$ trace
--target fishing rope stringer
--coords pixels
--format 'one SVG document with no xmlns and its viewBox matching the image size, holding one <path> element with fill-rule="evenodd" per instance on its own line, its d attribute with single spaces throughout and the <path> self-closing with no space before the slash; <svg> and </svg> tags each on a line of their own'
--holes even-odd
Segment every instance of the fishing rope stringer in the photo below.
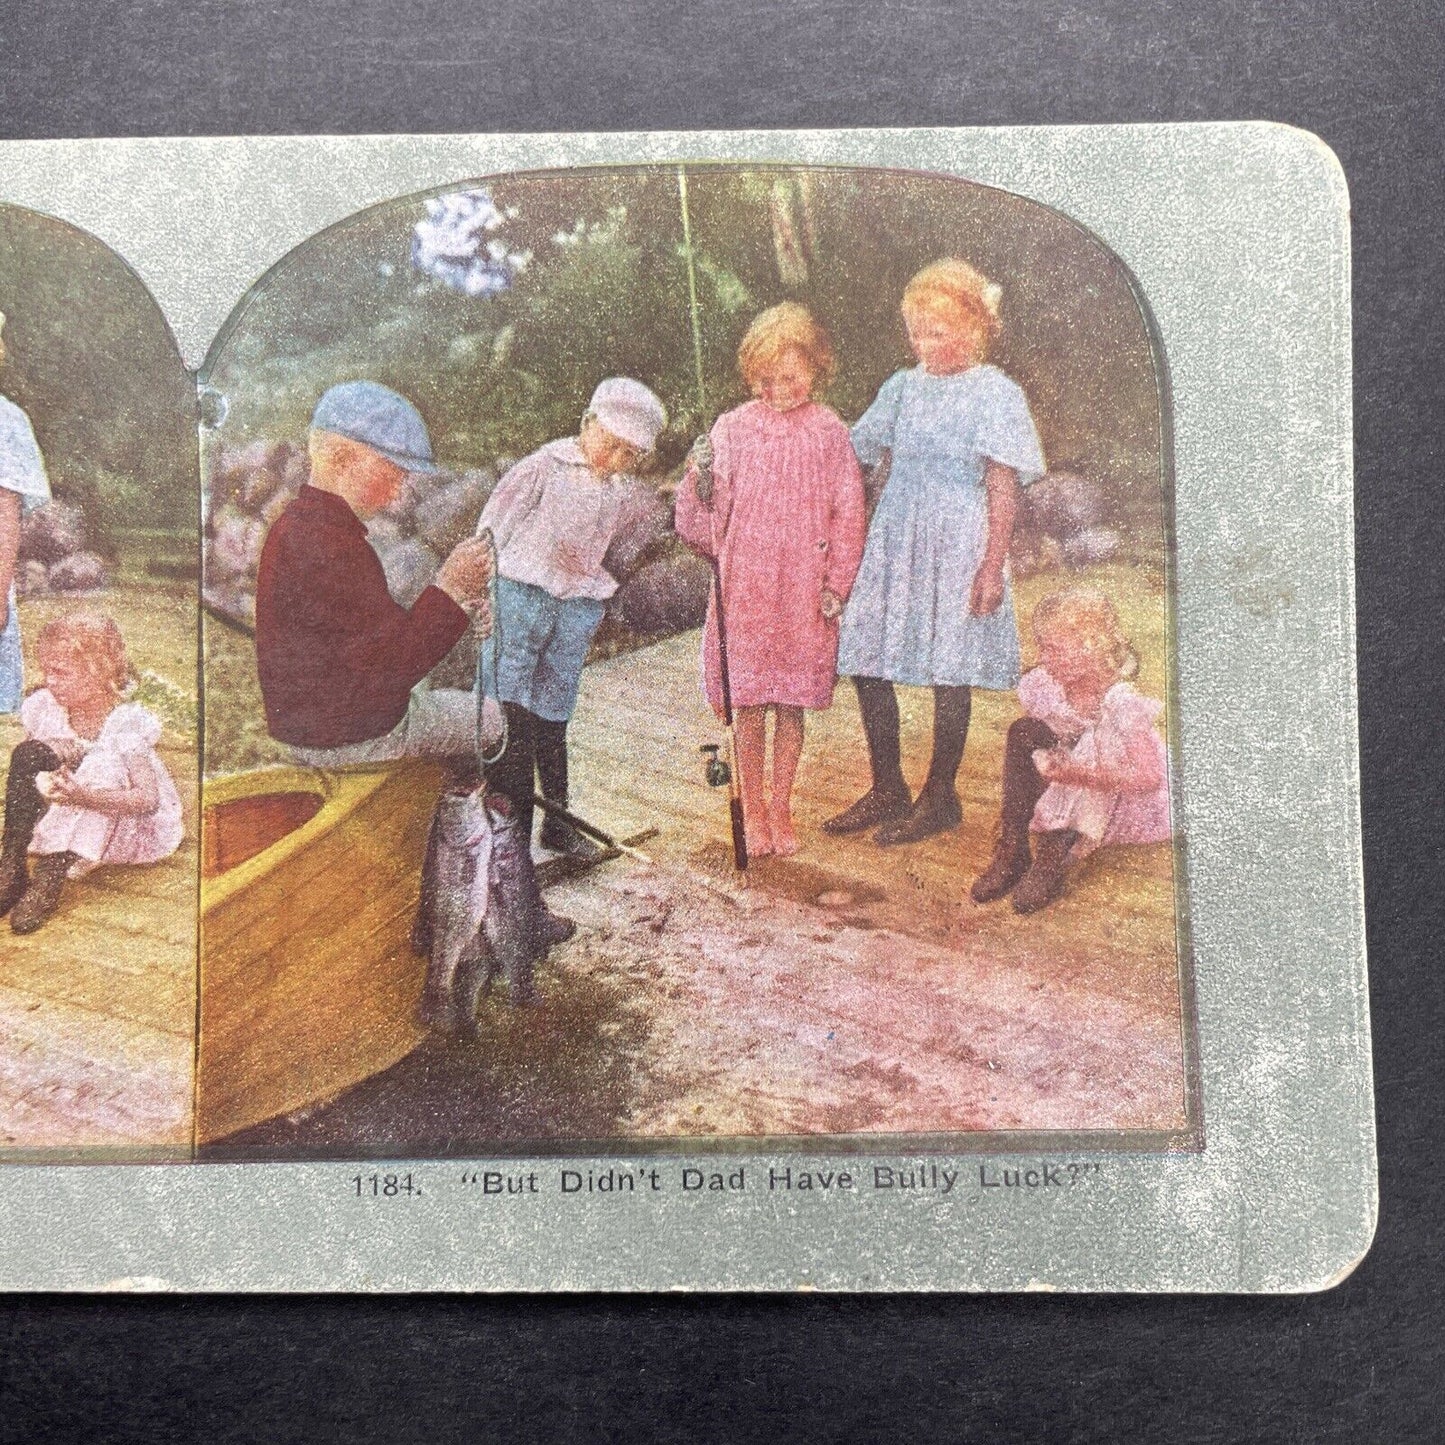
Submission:
<svg viewBox="0 0 1445 1445">
<path fill-rule="evenodd" d="M 494 697 L 501 720 L 501 733 L 494 750 L 487 750 L 484 735 L 484 702 L 489 695 L 485 675 L 490 670 L 493 689 L 499 686 L 498 672 L 501 652 L 502 622 L 498 602 L 499 582 L 497 550 L 491 528 L 483 528 L 478 536 L 486 543 L 490 564 L 490 576 L 487 599 L 491 626 L 490 634 L 479 646 L 474 680 L 475 712 L 475 750 L 478 761 L 484 769 L 497 763 L 505 753 L 509 742 L 509 728 L 505 710 L 499 698 Z"/>
</svg>

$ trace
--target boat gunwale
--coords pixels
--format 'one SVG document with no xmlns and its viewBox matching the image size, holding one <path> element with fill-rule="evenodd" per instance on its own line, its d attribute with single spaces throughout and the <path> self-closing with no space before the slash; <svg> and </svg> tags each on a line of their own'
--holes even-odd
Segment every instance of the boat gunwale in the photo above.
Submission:
<svg viewBox="0 0 1445 1445">
<path fill-rule="evenodd" d="M 229 904 L 234 897 L 266 877 L 346 821 L 360 805 L 386 785 L 399 772 L 427 765 L 420 759 L 373 767 L 334 770 L 285 765 L 204 779 L 202 790 L 202 819 L 207 808 L 269 793 L 298 792 L 321 793 L 322 804 L 313 817 L 249 858 L 213 878 L 201 878 L 200 898 L 202 920 Z"/>
</svg>

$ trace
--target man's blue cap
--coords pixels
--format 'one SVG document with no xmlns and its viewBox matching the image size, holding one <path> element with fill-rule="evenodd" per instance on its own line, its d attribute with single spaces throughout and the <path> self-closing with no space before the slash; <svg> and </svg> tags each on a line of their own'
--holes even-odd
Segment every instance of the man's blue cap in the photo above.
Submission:
<svg viewBox="0 0 1445 1445">
<path fill-rule="evenodd" d="M 425 474 L 437 472 L 426 425 L 416 407 L 401 394 L 370 380 L 357 380 L 334 385 L 324 393 L 313 410 L 311 428 L 339 435 L 367 446 L 408 471 Z"/>
</svg>

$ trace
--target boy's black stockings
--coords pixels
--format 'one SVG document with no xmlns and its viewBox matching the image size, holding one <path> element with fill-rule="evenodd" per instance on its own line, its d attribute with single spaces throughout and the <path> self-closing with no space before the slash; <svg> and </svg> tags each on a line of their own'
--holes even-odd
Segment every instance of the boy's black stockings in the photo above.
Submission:
<svg viewBox="0 0 1445 1445">
<path fill-rule="evenodd" d="M 534 723 L 536 740 L 535 748 L 537 772 L 541 794 L 547 800 L 566 807 L 569 800 L 569 785 L 566 722 L 536 719 Z M 577 858 L 594 858 L 600 854 L 600 848 L 561 818 L 549 813 L 544 820 L 540 840 L 545 848 Z"/>
<path fill-rule="evenodd" d="M 524 837 L 530 839 L 534 809 L 532 799 L 537 758 L 537 729 L 543 725 L 541 720 L 519 704 L 506 701 L 503 705 L 507 722 L 507 747 L 501 758 L 487 769 L 487 781 L 491 789 L 504 795 L 512 802 Z"/>
</svg>

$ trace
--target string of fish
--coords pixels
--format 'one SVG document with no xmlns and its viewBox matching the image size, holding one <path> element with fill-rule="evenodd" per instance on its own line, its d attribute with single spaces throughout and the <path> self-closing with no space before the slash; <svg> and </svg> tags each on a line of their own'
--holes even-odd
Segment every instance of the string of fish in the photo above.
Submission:
<svg viewBox="0 0 1445 1445">
<path fill-rule="evenodd" d="M 502 638 L 502 621 L 498 597 L 499 574 L 497 550 L 491 528 L 484 528 L 478 536 L 487 545 L 490 567 L 487 600 L 491 626 L 490 633 L 481 640 L 478 649 L 473 689 L 475 700 L 475 750 L 479 763 L 485 768 L 494 765 L 506 752 L 509 740 L 509 729 L 506 714 L 499 697 L 493 696 L 501 719 L 500 735 L 493 751 L 487 749 L 484 730 L 484 703 L 489 694 L 486 676 L 489 662 L 493 688 L 497 685 Z"/>
</svg>

